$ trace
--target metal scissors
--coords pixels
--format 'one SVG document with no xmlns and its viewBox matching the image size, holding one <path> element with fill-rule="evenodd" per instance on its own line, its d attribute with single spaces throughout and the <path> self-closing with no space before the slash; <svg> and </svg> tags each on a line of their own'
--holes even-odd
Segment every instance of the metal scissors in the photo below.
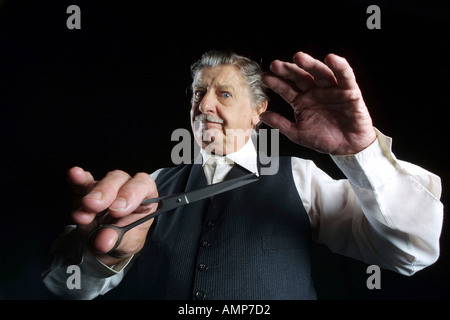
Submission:
<svg viewBox="0 0 450 320">
<path fill-rule="evenodd" d="M 94 229 L 88 236 L 89 240 L 100 230 L 107 228 L 111 228 L 117 233 L 118 237 L 116 242 L 112 249 L 105 254 L 111 254 L 120 244 L 126 232 L 135 227 L 143 223 L 164 213 L 193 202 L 207 198 L 248 184 L 258 180 L 257 174 L 251 173 L 244 176 L 209 185 L 196 190 L 188 191 L 173 195 L 164 196 L 156 198 L 152 198 L 144 200 L 141 205 L 152 203 L 158 203 L 158 210 L 136 221 L 125 226 L 118 226 L 110 224 L 101 224 Z M 105 210 L 105 215 L 108 213 Z"/>
</svg>

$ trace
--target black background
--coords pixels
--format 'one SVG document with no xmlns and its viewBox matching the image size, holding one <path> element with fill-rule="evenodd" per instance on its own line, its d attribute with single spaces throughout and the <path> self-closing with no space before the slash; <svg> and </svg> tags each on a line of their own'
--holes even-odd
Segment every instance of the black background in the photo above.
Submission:
<svg viewBox="0 0 450 320">
<path fill-rule="evenodd" d="M 171 141 L 171 132 L 178 128 L 190 129 L 189 116 L 190 64 L 208 49 L 228 48 L 255 59 L 266 71 L 273 59 L 290 60 L 294 53 L 301 50 L 321 59 L 331 52 L 347 57 L 353 68 L 376 127 L 394 140 L 392 149 L 398 158 L 417 164 L 441 176 L 443 187 L 442 202 L 446 205 L 449 198 L 447 184 L 450 178 L 447 168 L 449 87 L 450 83 L 449 41 L 450 11 L 446 1 L 272 1 L 248 3 L 238 2 L 202 2 L 98 1 L 1 1 L 0 13 L 1 207 L 0 299 L 53 299 L 42 285 L 40 274 L 44 269 L 45 256 L 52 241 L 70 221 L 71 191 L 65 180 L 66 169 L 78 164 L 99 178 L 112 169 L 122 169 L 132 174 L 142 171 L 148 172 L 171 165 L 170 151 L 177 142 Z M 367 265 L 332 253 L 321 245 L 314 246 L 314 275 L 319 299 L 448 299 L 450 295 L 448 222 L 444 220 L 440 258 L 435 264 L 410 278 L 382 270 L 380 291 L 366 288 Z M 333 177 L 343 178 L 329 157 L 295 145 L 282 136 L 280 154 L 310 158 Z M 372 3 L 381 7 L 381 30 L 368 30 L 366 9 Z M 73 3 L 81 8 L 81 30 L 68 30 L 66 8 Z M 270 108 L 291 118 L 290 107 L 275 94 L 271 94 Z"/>
</svg>

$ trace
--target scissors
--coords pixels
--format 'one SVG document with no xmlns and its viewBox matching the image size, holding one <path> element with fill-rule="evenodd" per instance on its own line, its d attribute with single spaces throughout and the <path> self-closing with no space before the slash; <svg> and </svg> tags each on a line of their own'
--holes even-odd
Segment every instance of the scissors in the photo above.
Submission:
<svg viewBox="0 0 450 320">
<path fill-rule="evenodd" d="M 193 202 L 207 198 L 248 184 L 257 181 L 258 177 L 254 173 L 250 173 L 241 177 L 236 178 L 217 183 L 194 190 L 180 193 L 173 195 L 164 196 L 156 198 L 145 199 L 141 204 L 142 205 L 153 203 L 158 203 L 158 210 L 136 221 L 125 226 L 118 226 L 110 224 L 101 224 L 94 229 L 88 236 L 89 240 L 100 230 L 108 228 L 112 229 L 117 233 L 118 237 L 116 242 L 112 249 L 105 254 L 111 254 L 120 244 L 126 232 L 143 223 L 164 213 Z M 107 214 L 107 210 L 105 212 L 103 216 Z"/>
</svg>

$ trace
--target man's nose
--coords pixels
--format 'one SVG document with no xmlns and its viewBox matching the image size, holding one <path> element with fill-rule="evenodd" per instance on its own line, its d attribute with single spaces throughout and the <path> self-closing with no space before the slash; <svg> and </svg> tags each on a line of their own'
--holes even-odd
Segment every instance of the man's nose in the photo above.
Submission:
<svg viewBox="0 0 450 320">
<path fill-rule="evenodd" d="M 217 101 L 214 96 L 211 92 L 207 92 L 203 97 L 200 103 L 199 108 L 200 112 L 205 113 L 212 113 L 214 114 L 216 110 Z"/>
</svg>

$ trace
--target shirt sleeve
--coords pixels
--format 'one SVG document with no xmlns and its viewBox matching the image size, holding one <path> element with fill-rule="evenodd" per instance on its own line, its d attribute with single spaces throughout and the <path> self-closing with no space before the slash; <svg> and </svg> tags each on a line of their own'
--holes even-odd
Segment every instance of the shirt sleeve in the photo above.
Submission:
<svg viewBox="0 0 450 320">
<path fill-rule="evenodd" d="M 443 217 L 443 205 L 439 200 L 441 193 L 441 183 L 439 177 L 413 164 L 396 159 L 391 150 L 391 139 L 377 131 L 378 138 L 372 145 L 355 155 L 331 157 L 348 179 L 334 180 L 314 165 L 312 161 L 293 158 L 292 165 L 295 184 L 310 218 L 314 239 L 326 245 L 334 252 L 398 272 L 405 275 L 410 275 L 434 263 L 439 258 L 439 242 Z"/>
<path fill-rule="evenodd" d="M 50 253 L 51 258 L 51 262 L 48 270 L 44 272 L 43 277 L 44 283 L 51 293 L 62 298 L 67 299 L 89 300 L 106 293 L 120 283 L 125 273 L 125 269 L 131 264 L 132 258 L 128 259 L 113 267 L 108 267 L 97 259 L 84 244 L 76 229 L 76 226 L 67 226 L 65 230 L 56 240 L 54 245 Z"/>
</svg>

